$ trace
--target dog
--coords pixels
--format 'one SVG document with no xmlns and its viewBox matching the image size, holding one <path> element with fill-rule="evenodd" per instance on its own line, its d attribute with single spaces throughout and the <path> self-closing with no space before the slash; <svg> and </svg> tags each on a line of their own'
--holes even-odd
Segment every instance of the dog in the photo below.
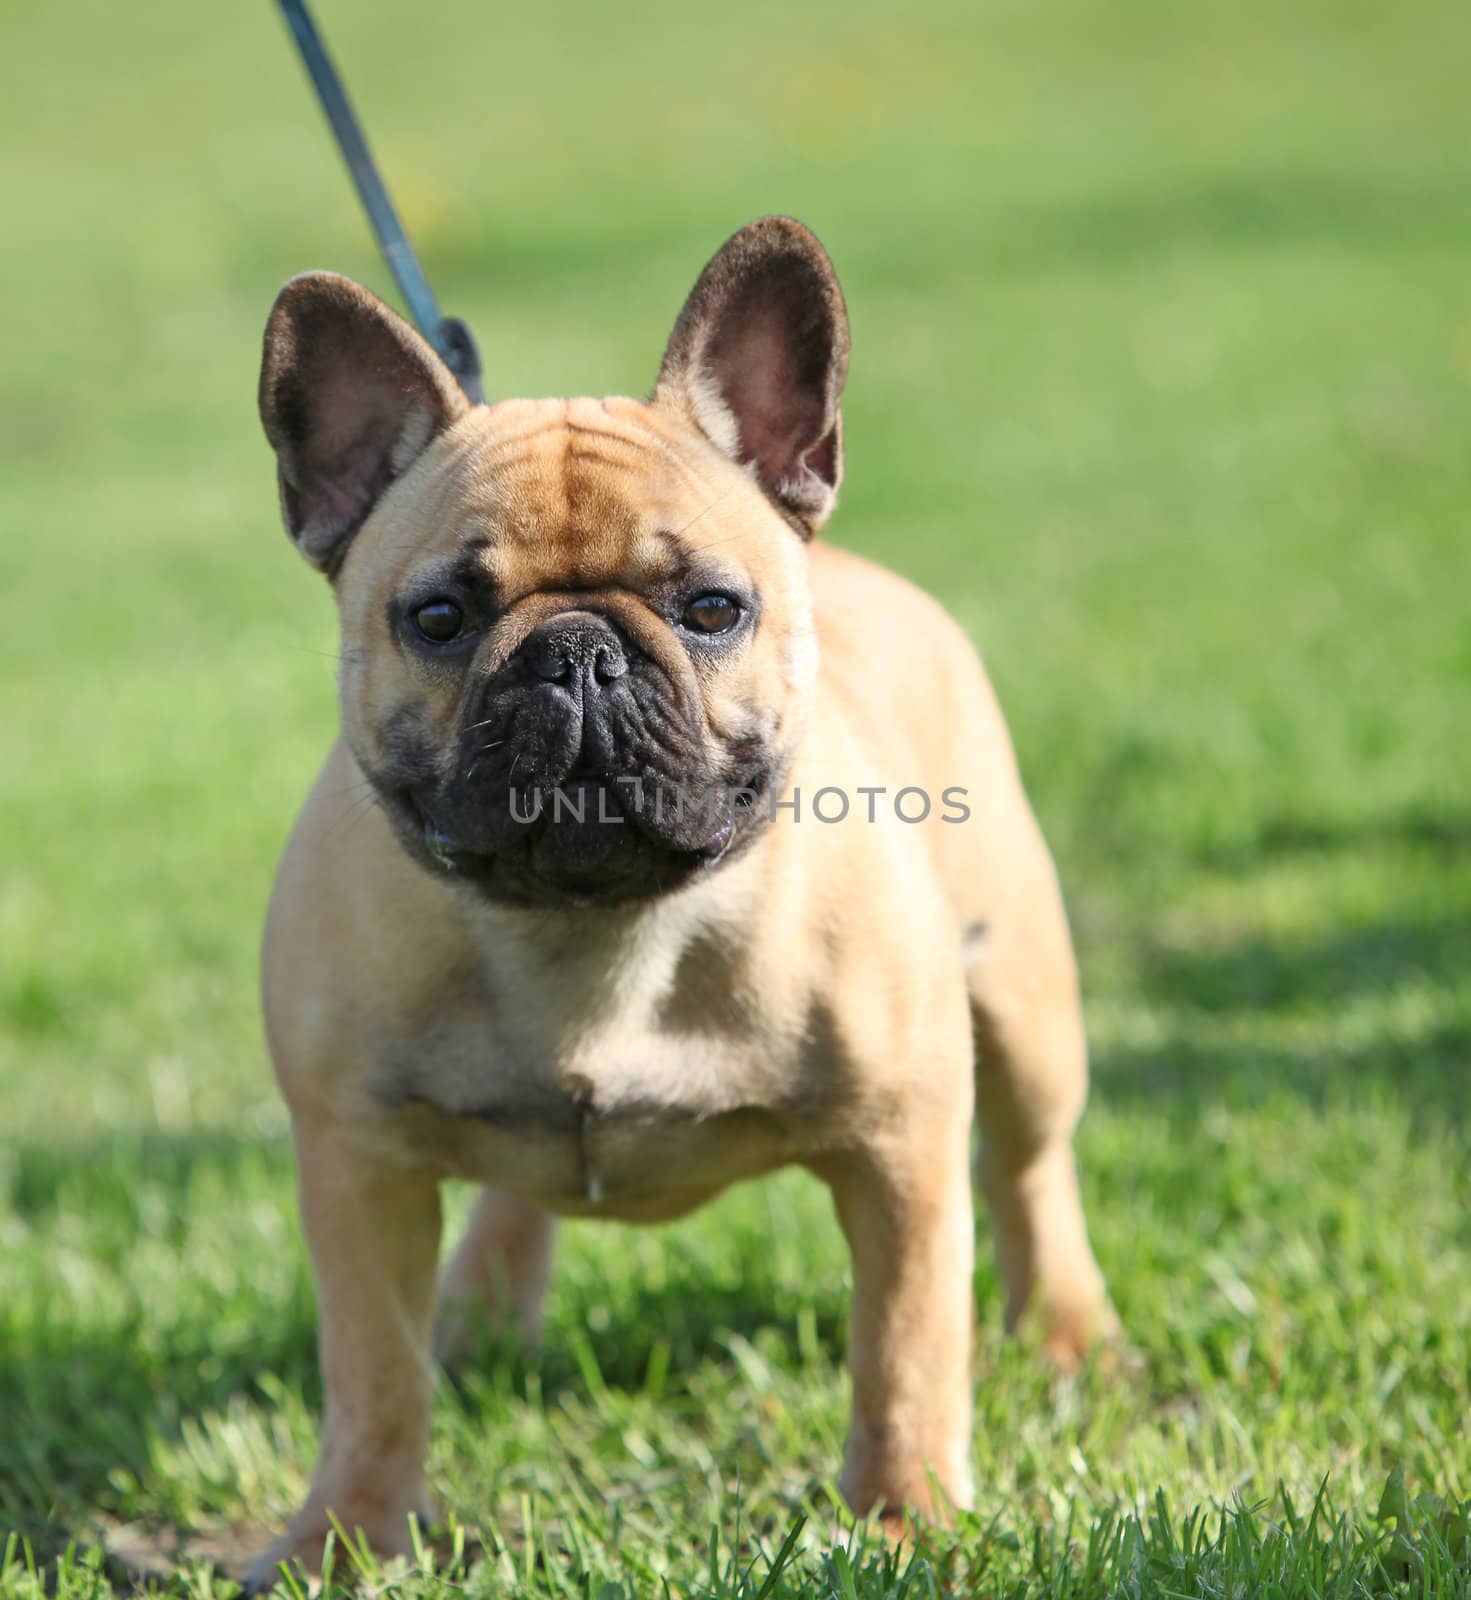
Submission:
<svg viewBox="0 0 1471 1600">
<path fill-rule="evenodd" d="M 732 1184 L 795 1163 L 827 1184 L 852 1255 L 851 1418 L 841 1482 L 851 1506 L 894 1525 L 969 1506 L 973 1112 L 981 1129 L 975 1171 L 993 1214 L 1009 1327 L 1034 1306 L 1048 1350 L 1073 1363 L 1114 1320 L 1087 1235 L 1071 1142 L 1088 1087 L 1077 973 L 1059 885 L 984 671 L 964 633 L 937 603 L 891 573 L 817 539 L 843 474 L 841 395 L 850 355 L 846 304 L 824 247 L 801 223 L 771 216 L 739 230 L 707 264 L 674 326 L 651 398 L 517 400 L 472 407 L 428 342 L 359 285 L 320 271 L 288 282 L 268 318 L 259 395 L 290 539 L 331 582 L 341 619 L 340 732 L 284 854 L 268 915 L 262 970 L 268 1047 L 293 1120 L 302 1219 L 316 1273 L 326 1402 L 320 1458 L 305 1506 L 252 1570 L 259 1586 L 286 1560 L 315 1565 L 333 1517 L 385 1554 L 408 1548 L 411 1516 L 430 1517 L 424 1470 L 436 1357 L 457 1357 L 478 1318 L 535 1336 L 559 1215 L 655 1222 L 684 1215 Z M 480 1184 L 465 1235 L 437 1284 L 441 1181 Z"/>
</svg>

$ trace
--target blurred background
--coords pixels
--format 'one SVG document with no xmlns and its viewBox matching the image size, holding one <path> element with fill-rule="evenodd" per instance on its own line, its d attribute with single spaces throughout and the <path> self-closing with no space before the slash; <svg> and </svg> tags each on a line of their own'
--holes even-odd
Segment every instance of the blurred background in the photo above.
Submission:
<svg viewBox="0 0 1471 1600">
<path fill-rule="evenodd" d="M 1464 1145 L 1471 1062 L 1471 116 L 1459 0 L 969 1 L 518 6 L 321 0 L 316 12 L 442 304 L 477 332 L 490 395 L 647 391 L 673 318 L 705 259 L 745 219 L 786 210 L 817 229 L 843 277 L 854 329 L 844 501 L 826 536 L 884 560 L 940 594 L 977 638 L 999 689 L 1074 911 L 1088 996 L 1097 1088 L 1081 1146 L 1099 1250 L 1146 1376 L 1123 1386 L 1095 1373 L 1060 1406 L 1028 1362 L 999 1347 L 995 1273 L 980 1266 L 981 1484 L 1019 1523 L 1166 1491 L 1182 1507 L 1286 1485 L 1370 1505 L 1391 1466 L 1443 1494 L 1471 1494 L 1471 1188 Z M 0 1310 L 0 1534 L 278 1515 L 311 1465 L 312 1317 L 285 1130 L 255 1018 L 256 939 L 277 851 L 332 732 L 335 627 L 328 590 L 288 548 L 253 403 L 261 326 L 280 282 L 310 266 L 345 271 L 391 299 L 392 288 L 274 6 L 80 3 L 12 8 L 0 68 Z M 743 1433 L 705 1441 L 765 1505 L 794 1504 L 840 1438 L 843 1259 L 821 1195 L 792 1178 L 660 1234 L 571 1230 L 535 1397 L 513 1365 L 440 1427 L 449 1502 L 471 1517 L 540 1485 L 555 1499 L 567 1438 L 537 1430 L 590 1404 L 581 1349 L 640 1406 L 658 1349 L 681 1394 L 760 1384 L 729 1341 L 761 1354 L 774 1415 L 764 1455 Z M 648 1420 L 655 1456 L 694 1447 L 678 1423 Z M 718 1474 L 678 1515 L 724 1518 Z"/>
</svg>

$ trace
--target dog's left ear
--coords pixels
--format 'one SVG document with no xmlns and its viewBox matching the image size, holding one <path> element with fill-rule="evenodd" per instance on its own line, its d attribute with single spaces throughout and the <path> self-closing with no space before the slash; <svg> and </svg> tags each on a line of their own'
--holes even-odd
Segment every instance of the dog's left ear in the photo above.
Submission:
<svg viewBox="0 0 1471 1600">
<path fill-rule="evenodd" d="M 291 280 L 279 294 L 266 327 L 259 392 L 260 418 L 277 456 L 282 508 L 288 533 L 309 562 L 332 575 L 338 570 L 352 538 L 390 483 L 407 469 L 433 438 L 470 408 L 453 375 L 418 332 L 360 285 L 332 273 L 312 272 Z"/>
<path fill-rule="evenodd" d="M 842 293 L 827 253 L 810 229 L 787 217 L 767 217 L 747 225 L 728 241 L 705 268 L 674 327 L 659 374 L 654 402 L 681 408 L 713 443 L 742 464 L 750 465 L 769 495 L 806 536 L 820 528 L 831 512 L 842 473 L 842 428 L 839 402 L 849 357 L 849 327 Z"/>
</svg>

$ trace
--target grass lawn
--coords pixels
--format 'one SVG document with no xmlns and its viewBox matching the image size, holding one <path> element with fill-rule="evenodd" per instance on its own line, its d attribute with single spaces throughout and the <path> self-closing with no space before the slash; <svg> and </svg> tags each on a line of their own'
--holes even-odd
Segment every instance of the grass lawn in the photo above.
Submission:
<svg viewBox="0 0 1471 1600">
<path fill-rule="evenodd" d="M 916 0 L 916 4 L 536 6 L 321 1 L 322 15 L 445 305 L 477 328 L 493 393 L 643 391 L 698 267 L 737 223 L 775 209 L 810 220 L 838 261 L 854 322 L 846 495 L 829 536 L 887 560 L 945 596 L 986 650 L 1070 895 L 1087 987 L 1096 1090 L 1079 1142 L 1095 1239 L 1131 1348 L 1067 1381 L 1003 1340 L 985 1216 L 977 1281 L 977 1514 L 899 1555 L 844 1521 L 831 1491 L 845 1420 L 845 1258 L 823 1194 L 796 1175 L 743 1190 L 667 1230 L 568 1227 L 540 1355 L 496 1351 L 438 1402 L 432 1470 L 452 1531 L 392 1593 L 538 1598 L 1471 1595 L 1471 941 L 1471 120 L 1463 1 Z M 316 265 L 388 286 L 272 7 L 80 3 L 15 8 L 0 56 L 0 290 L 0 1235 L 0 1596 L 107 1596 L 145 1568 L 167 1595 L 229 1594 L 207 1558 L 252 1545 L 301 1495 L 315 1449 L 314 1315 L 287 1133 L 260 1041 L 253 979 L 258 928 L 275 856 L 332 728 L 334 626 L 327 591 L 286 546 L 253 402 L 260 327 L 281 280 Z"/>
</svg>

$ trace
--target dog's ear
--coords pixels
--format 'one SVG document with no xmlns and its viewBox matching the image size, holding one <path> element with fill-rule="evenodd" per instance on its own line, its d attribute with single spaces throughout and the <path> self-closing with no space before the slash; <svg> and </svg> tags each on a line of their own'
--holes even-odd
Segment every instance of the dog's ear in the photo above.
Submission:
<svg viewBox="0 0 1471 1600">
<path fill-rule="evenodd" d="M 288 533 L 314 567 L 335 574 L 353 536 L 389 484 L 406 470 L 435 436 L 468 409 L 468 403 L 447 367 L 418 333 L 366 290 L 342 276 L 318 271 L 293 278 L 277 297 L 266 326 L 259 394 L 261 422 L 277 457 L 282 510 Z"/>
<path fill-rule="evenodd" d="M 677 321 L 664 356 L 655 393 L 656 402 L 681 408 L 715 445 L 754 470 L 763 487 L 805 535 L 815 532 L 831 513 L 842 471 L 840 396 L 849 360 L 849 327 L 841 290 L 824 247 L 805 226 L 787 217 L 767 217 L 738 231 L 706 266 Z"/>
</svg>

